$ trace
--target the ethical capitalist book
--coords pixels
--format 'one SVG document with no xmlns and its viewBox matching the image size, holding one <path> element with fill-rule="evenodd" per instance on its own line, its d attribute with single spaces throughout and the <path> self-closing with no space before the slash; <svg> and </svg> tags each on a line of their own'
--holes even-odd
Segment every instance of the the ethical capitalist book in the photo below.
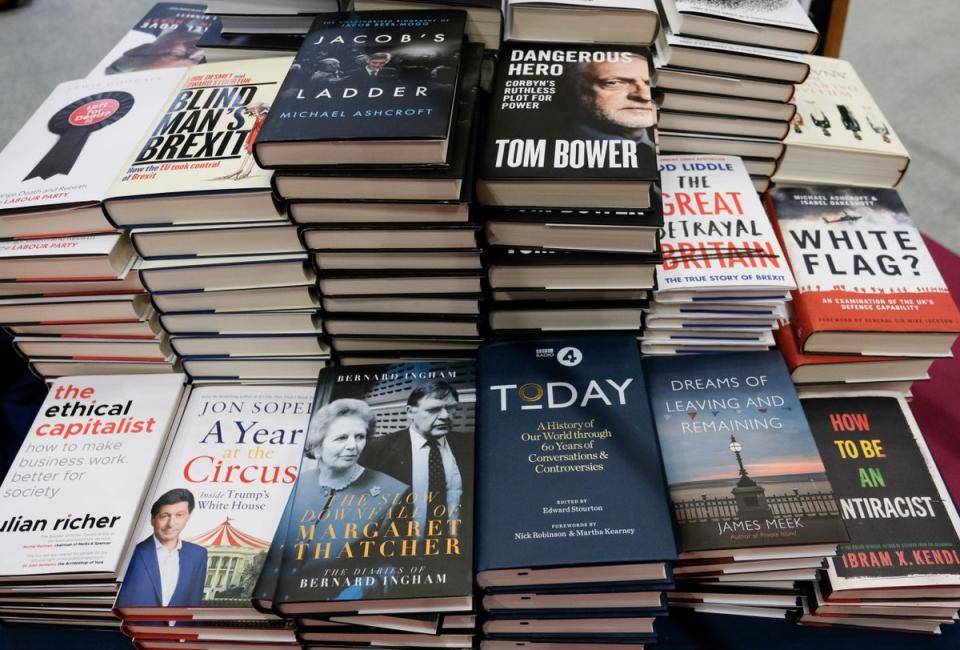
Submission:
<svg viewBox="0 0 960 650">
<path fill-rule="evenodd" d="M 646 358 L 644 362 L 652 408 L 661 446 L 681 552 L 791 545 L 826 544 L 847 541 L 834 493 L 783 359 L 778 351 Z"/>
<path fill-rule="evenodd" d="M 463 43 L 465 15 L 464 11 L 387 11 L 323 14 L 317 17 L 282 85 L 275 107 L 261 134 L 261 142 L 332 140 L 377 140 L 442 139 L 447 137 L 452 121 Z"/>
<path fill-rule="evenodd" d="M 116 76 L 67 81 L 59 84 L 27 121 L 0 154 L 0 214 L 48 206 L 93 204 L 101 200 L 128 156 L 183 76 L 182 68 L 139 72 Z"/>
<path fill-rule="evenodd" d="M 773 228 L 741 159 L 734 156 L 685 155 L 660 157 L 664 226 L 661 244 L 664 261 L 657 269 L 658 292 L 701 290 L 743 289 L 747 288 L 789 290 L 796 288 L 793 277 Z"/>
<path fill-rule="evenodd" d="M 123 552 L 135 529 L 137 515 L 178 410 L 184 382 L 183 374 L 160 375 L 65 377 L 55 380 L 3 483 L 0 494 L 0 576 L 6 579 L 49 574 L 52 579 L 76 576 L 111 579 L 118 573 Z"/>
<path fill-rule="evenodd" d="M 320 374 L 308 436 L 298 479 L 291 500 L 273 608 L 279 613 L 366 611 L 370 608 L 415 611 L 419 609 L 470 609 L 473 589 L 473 542 L 475 371 L 473 361 L 419 362 L 326 368 Z"/>
<path fill-rule="evenodd" d="M 479 431 L 477 449 L 477 567 L 479 572 L 503 569 L 571 568 L 585 565 L 669 562 L 677 558 L 662 465 L 635 337 L 606 335 L 498 342 L 485 345 L 479 353 Z"/>
<path fill-rule="evenodd" d="M 482 178 L 493 180 L 550 180 L 571 178 L 601 180 L 651 180 L 657 177 L 655 142 L 656 108 L 652 98 L 650 84 L 652 62 L 649 50 L 630 46 L 588 45 L 529 45 L 512 43 L 504 46 L 497 65 L 483 150 Z"/>
<path fill-rule="evenodd" d="M 163 68 L 180 68 L 189 67 L 204 61 L 204 53 L 196 44 L 215 20 L 214 16 L 205 14 L 205 5 L 160 2 L 154 5 L 90 72 L 89 77 Z"/>
<path fill-rule="evenodd" d="M 296 479 L 315 389 L 311 386 L 255 385 L 205 385 L 192 389 L 183 417 L 165 459 L 157 485 L 145 504 L 130 561 L 115 605 L 126 619 L 135 618 L 137 613 L 157 615 L 160 605 L 151 586 L 142 583 L 151 579 L 141 547 L 154 554 L 155 526 L 162 526 L 162 520 L 151 516 L 151 505 L 174 491 L 184 499 L 193 498 L 194 506 L 179 530 L 179 541 L 204 560 L 190 563 L 194 576 L 181 575 L 177 584 L 196 584 L 199 588 L 189 595 L 170 600 L 169 607 L 249 607 L 251 595 L 285 505 Z"/>
<path fill-rule="evenodd" d="M 906 402 L 901 397 L 865 394 L 854 396 L 830 396 L 802 399 L 802 406 L 821 452 L 831 481 L 834 485 L 851 543 L 839 546 L 837 557 L 828 559 L 828 575 L 832 590 L 903 587 L 930 585 L 960 585 L 960 522 L 957 511 Z"/>
<path fill-rule="evenodd" d="M 897 191 L 892 189 L 827 187 L 783 188 L 772 189 L 765 198 L 799 286 L 794 294 L 794 326 L 802 349 L 809 335 L 822 331 L 866 331 L 960 333 L 960 313 L 936 265 Z"/>
</svg>

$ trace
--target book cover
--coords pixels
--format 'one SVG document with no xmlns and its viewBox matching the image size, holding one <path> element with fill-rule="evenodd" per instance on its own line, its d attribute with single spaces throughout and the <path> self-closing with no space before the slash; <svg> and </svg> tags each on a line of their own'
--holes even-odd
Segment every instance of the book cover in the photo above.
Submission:
<svg viewBox="0 0 960 650">
<path fill-rule="evenodd" d="M 864 394 L 855 396 L 804 398 L 801 402 L 838 498 L 841 514 L 849 533 L 849 544 L 841 544 L 836 558 L 828 558 L 828 577 L 833 590 L 939 585 L 960 585 L 960 523 L 955 506 L 905 401 L 898 397 Z"/>
<path fill-rule="evenodd" d="M 687 14 L 700 15 L 763 26 L 766 25 L 816 33 L 816 30 L 805 10 L 797 0 L 728 0 L 724 2 L 713 0 L 666 0 L 665 5 L 673 4 L 678 14 Z M 671 12 L 667 12 L 666 16 L 671 17 Z"/>
<path fill-rule="evenodd" d="M 738 288 L 791 290 L 797 287 L 769 219 L 753 187 L 742 160 L 733 156 L 660 156 L 664 225 L 661 245 L 664 261 L 657 269 L 658 292 L 701 290 L 711 291 Z"/>
<path fill-rule="evenodd" d="M 293 58 L 279 57 L 199 65 L 189 69 L 179 87 L 148 129 L 140 128 L 141 141 L 108 192 L 111 199 L 170 194 L 201 194 L 221 192 L 269 191 L 271 173 L 258 167 L 253 159 L 252 148 L 270 110 L 280 84 Z M 153 104 L 153 113 L 156 117 L 161 101 Z"/>
<path fill-rule="evenodd" d="M 99 202 L 133 148 L 183 75 L 182 69 L 157 70 L 63 82 L 56 87 L 0 153 L 0 212 L 17 212 L 44 207 Z M 61 235 L 70 230 L 60 230 Z"/>
<path fill-rule="evenodd" d="M 135 529 L 137 515 L 169 431 L 177 413 L 184 382 L 184 375 L 65 377 L 54 381 L 0 489 L 0 577 L 49 575 L 53 578 L 86 575 L 111 579 L 117 574 L 124 550 Z"/>
<path fill-rule="evenodd" d="M 834 543 L 847 540 L 834 492 L 779 351 L 645 358 L 644 367 L 663 457 L 681 552 Z"/>
<path fill-rule="evenodd" d="M 323 611 L 360 611 L 366 606 L 414 611 L 426 602 L 449 609 L 469 609 L 472 600 L 474 464 L 475 370 L 472 362 L 410 363 L 329 368 L 321 372 L 298 481 L 293 493 L 273 608 L 281 614 Z M 403 605 L 407 599 L 415 599 L 417 604 Z"/>
<path fill-rule="evenodd" d="M 810 334 L 822 331 L 949 332 L 960 332 L 960 315 L 944 281 L 898 193 L 891 189 L 853 188 L 774 188 L 765 199 L 797 281 L 797 289 L 793 295 L 795 318 L 793 322 L 802 349 Z"/>
<path fill-rule="evenodd" d="M 595 564 L 628 564 L 672 561 L 677 555 L 656 434 L 650 411 L 635 337 L 606 335 L 593 337 L 549 338 L 486 344 L 479 352 L 479 435 L 477 446 L 477 568 L 479 572 L 500 569 L 566 567 Z"/>
<path fill-rule="evenodd" d="M 173 67 L 180 68 L 189 67 L 204 61 L 204 52 L 198 46 L 198 41 L 214 23 L 216 17 L 205 14 L 205 5 L 160 2 L 154 5 L 133 27 L 101 60 L 92 70 L 88 77 Z"/>
<path fill-rule="evenodd" d="M 163 608 L 249 607 L 254 587 L 288 497 L 294 485 L 306 435 L 314 389 L 310 386 L 263 386 L 209 385 L 193 388 L 153 493 L 149 495 L 141 515 L 134 546 L 115 605 L 126 620 L 139 614 L 163 615 Z M 163 552 L 179 547 L 178 577 L 173 589 L 162 588 L 151 568 Z"/>
<path fill-rule="evenodd" d="M 482 143 L 481 178 L 496 180 L 559 180 L 572 178 L 598 180 L 651 180 L 657 177 L 655 138 L 656 110 L 649 85 L 653 65 L 647 48 L 601 45 L 531 45 L 508 43 L 504 47 L 497 65 L 485 138 Z"/>
<path fill-rule="evenodd" d="M 323 14 L 317 17 L 282 85 L 274 111 L 263 127 L 260 143 L 288 141 L 445 139 L 452 121 L 459 74 L 465 15 L 463 11 L 388 11 Z"/>
</svg>

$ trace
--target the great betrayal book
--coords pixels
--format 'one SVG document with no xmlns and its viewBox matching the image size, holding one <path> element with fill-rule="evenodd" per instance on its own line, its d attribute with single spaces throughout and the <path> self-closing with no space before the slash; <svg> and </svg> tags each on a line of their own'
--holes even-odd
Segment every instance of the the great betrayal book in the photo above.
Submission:
<svg viewBox="0 0 960 650">
<path fill-rule="evenodd" d="M 118 225 L 127 227 L 246 220 L 275 220 L 279 218 L 270 193 L 271 173 L 260 168 L 253 158 L 253 145 L 263 126 L 292 58 L 286 56 L 200 65 L 190 68 L 169 101 L 156 103 L 151 107 L 156 118 L 150 128 L 142 128 L 140 143 L 127 149 L 129 160 L 110 188 L 105 206 L 108 217 Z"/>
<path fill-rule="evenodd" d="M 155 488 L 145 503 L 115 606 L 125 620 L 156 616 L 182 617 L 215 608 L 218 618 L 250 617 L 251 595 L 285 505 L 294 484 L 305 440 L 314 390 L 313 386 L 253 385 L 206 385 L 193 388 Z M 180 548 L 179 576 L 169 599 L 157 587 L 155 570 L 158 545 L 167 549 Z"/>
<path fill-rule="evenodd" d="M 336 164 L 445 164 L 447 144 L 453 124 L 465 20 L 464 11 L 393 11 L 320 14 L 316 19 L 284 81 L 275 106 L 254 149 L 263 166 L 318 166 Z"/>
<path fill-rule="evenodd" d="M 57 86 L 0 153 L 0 238 L 47 236 L 111 231 L 115 228 L 104 219 L 99 204 L 129 154 L 183 75 L 183 69 L 138 72 L 118 76 L 67 81 Z"/>
<path fill-rule="evenodd" d="M 828 559 L 828 578 L 832 591 L 944 585 L 960 587 L 960 521 L 954 504 L 906 402 L 900 397 L 864 394 L 859 395 L 812 397 L 800 400 L 823 458 L 851 541 L 839 547 L 837 557 Z"/>
<path fill-rule="evenodd" d="M 904 340 L 912 338 L 924 349 L 914 350 L 932 356 L 947 354 L 960 328 L 960 312 L 897 191 L 890 189 L 836 187 L 814 188 L 773 188 L 765 198 L 799 286 L 794 293 L 794 327 L 803 352 L 856 352 L 879 355 L 911 352 Z"/>
<path fill-rule="evenodd" d="M 0 580 L 113 579 L 120 571 L 120 560 L 136 525 L 136 517 L 178 409 L 184 381 L 183 374 L 166 375 L 66 377 L 55 380 L 0 489 Z"/>
<path fill-rule="evenodd" d="M 643 209 L 650 205 L 649 186 L 658 176 L 654 143 L 656 110 L 651 93 L 650 80 L 652 65 L 648 49 L 628 46 L 510 44 L 504 47 L 496 68 L 487 132 L 483 143 L 478 194 L 481 204 L 518 207 L 621 208 Z"/>
<path fill-rule="evenodd" d="M 661 445 L 681 555 L 690 552 L 730 552 L 738 549 L 790 545 L 833 545 L 847 540 L 832 487 L 779 351 L 664 357 L 647 357 L 644 361 L 651 403 Z"/>
<path fill-rule="evenodd" d="M 658 292 L 701 290 L 792 290 L 796 285 L 774 231 L 741 159 L 733 156 L 678 155 L 660 157 L 664 225 L 661 245 L 664 261 L 657 269 Z"/>
<path fill-rule="evenodd" d="M 485 588 L 520 586 L 558 587 L 567 583 L 664 583 L 670 579 L 667 565 L 677 555 L 655 430 L 649 409 L 636 340 L 631 335 L 591 337 L 551 338 L 486 344 L 479 353 L 479 400 L 477 550 L 478 583 Z"/>
<path fill-rule="evenodd" d="M 321 372 L 298 480 L 295 486 L 283 541 L 281 566 L 272 605 L 282 615 L 315 613 L 388 611 L 399 612 L 469 610 L 472 603 L 474 464 L 475 370 L 472 361 L 439 363 L 404 363 L 328 368 Z"/>
</svg>

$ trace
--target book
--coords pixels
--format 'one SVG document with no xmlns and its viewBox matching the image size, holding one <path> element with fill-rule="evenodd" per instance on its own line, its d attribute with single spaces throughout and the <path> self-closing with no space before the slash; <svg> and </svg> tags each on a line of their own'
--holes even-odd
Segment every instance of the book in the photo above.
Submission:
<svg viewBox="0 0 960 650">
<path fill-rule="evenodd" d="M 122 277 L 99 280 L 57 279 L 24 282 L 14 279 L 0 280 L 0 297 L 18 297 L 22 298 L 35 297 L 64 297 L 90 295 L 123 294 L 143 293 L 145 290 L 138 275 L 133 268 Z"/>
<path fill-rule="evenodd" d="M 795 85 L 791 83 L 732 76 L 702 71 L 668 67 L 656 51 L 654 61 L 656 69 L 653 78 L 653 85 L 660 90 L 669 91 L 683 91 L 716 95 L 720 101 L 728 101 L 732 98 L 744 98 L 782 102 L 789 102 L 794 95 Z"/>
<path fill-rule="evenodd" d="M 663 264 L 657 267 L 657 295 L 676 291 L 737 291 L 744 294 L 756 292 L 784 292 L 797 287 L 770 221 L 750 181 L 742 160 L 731 156 L 660 156 L 663 202 L 664 230 L 660 245 L 663 255 Z"/>
<path fill-rule="evenodd" d="M 337 250 L 313 251 L 312 260 L 318 272 L 349 270 L 417 270 L 443 269 L 447 270 L 464 269 L 479 270 L 483 268 L 481 248 L 451 249 L 368 249 L 355 250 Z"/>
<path fill-rule="evenodd" d="M 784 143 L 774 139 L 739 137 L 663 130 L 659 132 L 659 141 L 661 149 L 664 153 L 677 154 L 720 155 L 774 159 L 779 158 L 784 150 Z"/>
<path fill-rule="evenodd" d="M 392 225 L 370 224 L 356 224 L 313 226 L 302 228 L 301 234 L 304 245 L 310 251 L 368 251 L 372 252 L 402 250 L 427 253 L 436 249 L 463 250 L 475 250 L 477 246 L 477 228 L 471 224 L 427 224 L 409 223 Z"/>
<path fill-rule="evenodd" d="M 670 493 L 670 502 L 676 523 L 680 557 L 723 557 L 738 549 L 742 559 L 749 559 L 752 553 L 769 547 L 803 545 L 812 549 L 810 555 L 834 555 L 836 544 L 848 540 L 830 481 L 779 351 L 651 357 L 643 361 Z"/>
<path fill-rule="evenodd" d="M 563 43 L 622 43 L 644 46 L 652 44 L 660 28 L 660 21 L 655 0 L 645 0 L 629 2 L 624 0 L 605 0 L 585 2 L 581 0 L 508 0 L 505 4 L 506 40 Z"/>
<path fill-rule="evenodd" d="M 448 0 L 438 2 L 434 0 L 355 0 L 352 4 L 354 11 L 400 10 L 413 10 L 420 11 L 424 9 L 439 10 L 462 10 L 466 12 L 465 35 L 468 41 L 482 44 L 485 50 L 498 51 L 502 40 L 503 26 L 502 3 L 498 0 Z"/>
<path fill-rule="evenodd" d="M 292 286 L 214 291 L 191 291 L 155 293 L 151 297 L 155 309 L 164 315 L 204 312 L 221 315 L 232 312 L 247 312 L 261 310 L 270 311 L 316 309 L 320 303 L 314 286 L 297 284 Z"/>
<path fill-rule="evenodd" d="M 662 129 L 673 131 L 726 135 L 737 137 L 754 137 L 781 140 L 787 135 L 789 124 L 782 120 L 758 119 L 748 117 L 717 114 L 710 115 L 694 112 L 666 109 L 661 106 L 658 122 Z"/>
<path fill-rule="evenodd" d="M 740 2 L 720 3 L 707 0 L 660 0 L 666 22 L 674 34 L 811 53 L 818 43 L 818 32 L 800 2 L 796 0 L 786 0 L 775 2 Z"/>
<path fill-rule="evenodd" d="M 443 294 L 434 296 L 398 296 L 321 297 L 323 312 L 330 313 L 344 312 L 351 313 L 398 313 L 427 314 L 479 314 L 481 296 L 476 294 Z"/>
<path fill-rule="evenodd" d="M 127 236 L 116 233 L 71 237 L 43 238 L 24 240 L 0 240 L 0 279 L 22 282 L 43 281 L 107 281 L 120 279 L 127 275 L 137 258 Z"/>
<path fill-rule="evenodd" d="M 801 351 L 809 353 L 848 353 L 881 356 L 947 356 L 960 330 L 960 313 L 904 204 L 895 190 L 842 187 L 808 188 L 775 188 L 764 197 L 798 283 L 793 299 L 793 324 Z"/>
<path fill-rule="evenodd" d="M 140 139 L 107 193 L 104 209 L 109 219 L 119 227 L 133 227 L 250 221 L 277 220 L 280 216 L 270 190 L 271 173 L 256 166 L 252 153 L 253 145 L 269 113 L 280 83 L 292 61 L 291 56 L 197 65 L 189 69 L 170 100 L 158 114 L 157 109 L 163 102 L 154 102 L 152 108 L 156 117 L 150 128 L 140 128 Z"/>
<path fill-rule="evenodd" d="M 267 222 L 254 224 L 205 225 L 176 228 L 143 228 L 132 231 L 131 241 L 138 254 L 146 260 L 194 258 L 219 258 L 231 256 L 268 256 L 297 254 L 303 251 L 296 226 L 285 222 Z"/>
<path fill-rule="evenodd" d="M 42 335 L 18 335 L 13 340 L 13 347 L 24 358 L 61 358 L 75 360 L 136 361 L 171 362 L 175 359 L 169 342 L 163 337 L 147 339 L 137 339 L 123 338 L 112 340 L 102 337 L 89 338 L 73 336 L 69 337 Z"/>
<path fill-rule="evenodd" d="M 199 290 L 207 291 L 276 286 L 294 286 L 298 284 L 312 284 L 315 278 L 304 253 L 276 255 L 231 256 L 212 258 L 142 260 L 137 269 L 143 285 L 151 292 Z"/>
<path fill-rule="evenodd" d="M 625 254 L 572 251 L 525 249 L 499 249 L 489 254 L 488 275 L 490 286 L 496 289 L 614 290 L 635 289 L 652 289 L 655 285 L 656 266 L 660 259 L 659 254 Z"/>
<path fill-rule="evenodd" d="M 903 398 L 865 394 L 837 397 L 803 398 L 802 405 L 839 501 L 841 513 L 850 536 L 849 544 L 841 544 L 836 557 L 828 559 L 826 576 L 829 586 L 827 601 L 834 594 L 853 597 L 884 593 L 891 599 L 921 597 L 911 587 L 928 588 L 926 598 L 938 591 L 944 592 L 941 597 L 956 598 L 960 593 L 960 518 L 907 404 Z"/>
<path fill-rule="evenodd" d="M 761 80 L 800 83 L 806 79 L 811 67 L 805 55 L 780 49 L 752 46 L 678 35 L 665 28 L 658 36 L 656 45 L 659 58 L 665 66 L 736 76 L 753 77 Z"/>
<path fill-rule="evenodd" d="M 473 602 L 473 535 L 475 370 L 471 363 L 451 362 L 332 368 L 321 373 L 300 474 L 293 493 L 273 607 L 279 614 L 329 613 L 467 611 Z M 369 505 L 361 511 L 354 506 L 359 498 Z"/>
<path fill-rule="evenodd" d="M 145 503 L 132 547 L 115 607 L 125 621 L 143 619 L 189 620 L 198 616 L 223 620 L 261 618 L 251 607 L 250 598 L 273 535 L 296 479 L 312 402 L 313 386 L 268 386 L 205 385 L 193 388 L 159 475 L 159 481 Z M 160 545 L 167 549 L 179 546 L 178 578 L 168 598 L 157 574 L 150 572 Z"/>
<path fill-rule="evenodd" d="M 192 313 L 164 314 L 159 317 L 163 328 L 171 335 L 184 334 L 208 335 L 213 334 L 246 334 L 321 333 L 321 328 L 316 309 L 303 309 L 302 310 L 211 313 Z"/>
<path fill-rule="evenodd" d="M 217 63 L 225 61 L 291 55 L 295 55 L 303 43 L 304 35 L 272 34 L 234 34 L 222 32 L 222 21 L 215 16 L 211 25 L 196 43 L 203 52 L 207 63 Z"/>
<path fill-rule="evenodd" d="M 797 85 L 794 101 L 799 109 L 785 140 L 784 156 L 773 179 L 776 183 L 791 185 L 848 185 L 872 187 L 896 187 L 908 168 L 910 155 L 885 116 L 850 63 L 841 59 L 809 56 L 810 77 Z"/>
<path fill-rule="evenodd" d="M 169 432 L 177 417 L 184 378 L 179 374 L 148 376 L 67 377 L 55 380 L 0 490 L 3 496 L 0 506 L 0 582 L 53 583 L 62 580 L 115 580 L 121 571 L 120 560 L 135 528 L 137 514 Z"/>
<path fill-rule="evenodd" d="M 217 334 L 213 336 L 191 335 L 174 336 L 170 341 L 171 348 L 182 358 L 201 357 L 205 358 L 222 357 L 235 358 L 239 357 L 290 356 L 308 356 L 329 355 L 330 347 L 324 343 L 316 333 L 298 334 L 271 334 L 260 335 L 229 335 Z"/>
<path fill-rule="evenodd" d="M 483 589 L 542 588 L 599 583 L 662 585 L 670 582 L 669 563 L 676 558 L 676 549 L 656 439 L 634 336 L 608 336 L 553 338 L 487 343 L 479 352 L 479 405 L 480 435 L 477 442 L 478 503 L 477 581 Z M 624 491 L 638 498 L 622 499 Z"/>
<path fill-rule="evenodd" d="M 682 111 L 690 113 L 721 115 L 731 117 L 735 116 L 781 122 L 790 122 L 796 114 L 797 109 L 796 105 L 788 102 L 768 101 L 738 97 L 729 97 L 678 90 L 664 90 L 661 94 L 660 109 L 670 111 Z M 704 131 L 707 129 L 686 129 L 693 131 Z M 668 128 L 662 124 L 661 128 Z"/>
<path fill-rule="evenodd" d="M 486 205 L 520 207 L 595 208 L 645 209 L 650 206 L 650 188 L 657 176 L 654 134 L 656 111 L 650 89 L 651 61 L 649 51 L 644 48 L 579 44 L 567 45 L 533 45 L 508 43 L 497 65 L 486 134 L 481 142 L 482 156 L 477 187 L 478 201 Z"/>
<path fill-rule="evenodd" d="M 402 11 L 320 15 L 316 18 L 279 91 L 275 108 L 267 119 L 253 149 L 259 163 L 267 167 L 349 164 L 444 164 L 455 116 L 465 15 L 464 11 Z"/>
<path fill-rule="evenodd" d="M 314 382 L 319 372 L 329 361 L 329 356 L 312 356 L 310 357 L 259 357 L 237 358 L 206 357 L 184 359 L 181 364 L 183 370 L 193 382 L 227 382 L 240 381 L 249 383 L 298 382 L 307 383 Z"/>
<path fill-rule="evenodd" d="M 44 380 L 51 381 L 59 377 L 72 376 L 115 375 L 121 374 L 128 375 L 157 375 L 163 373 L 170 373 L 179 372 L 179 368 L 174 364 L 167 362 L 100 361 L 35 358 L 29 362 L 29 369 L 37 376 Z"/>
<path fill-rule="evenodd" d="M 374 223 L 417 222 L 424 223 L 467 222 L 470 217 L 468 204 L 460 202 L 432 203 L 406 202 L 340 201 L 319 201 L 293 201 L 288 204 L 288 210 L 291 221 L 299 225 L 309 225 L 343 223 Z"/>
<path fill-rule="evenodd" d="M 149 297 L 141 293 L 121 295 L 88 295 L 64 297 L 26 298 L 9 298 L 0 300 L 0 325 L 51 325 L 108 322 L 136 322 L 148 320 L 152 313 Z"/>
<path fill-rule="evenodd" d="M 206 53 L 198 44 L 199 39 L 209 30 L 213 28 L 215 18 L 204 14 L 206 5 L 162 2 L 154 5 L 110 50 L 93 69 L 88 77 L 174 67 L 183 68 L 204 62 Z"/>
<path fill-rule="evenodd" d="M 126 158 L 155 116 L 158 106 L 166 102 L 183 75 L 183 69 L 156 70 L 63 82 L 54 89 L 0 153 L 0 239 L 111 232 L 116 229 L 103 215 L 100 204 L 113 180 L 121 170 Z"/>
</svg>

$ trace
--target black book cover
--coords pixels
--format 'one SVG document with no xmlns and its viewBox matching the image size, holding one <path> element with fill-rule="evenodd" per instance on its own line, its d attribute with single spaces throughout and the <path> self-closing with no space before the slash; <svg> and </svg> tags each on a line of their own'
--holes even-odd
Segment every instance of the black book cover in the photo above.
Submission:
<svg viewBox="0 0 960 650">
<path fill-rule="evenodd" d="M 488 252 L 487 258 L 488 268 L 494 266 L 550 266 L 615 264 L 649 264 L 654 265 L 660 263 L 662 259 L 660 253 L 621 253 L 589 252 L 525 248 L 525 249 L 505 247 L 501 248 L 493 247 Z"/>
<path fill-rule="evenodd" d="M 651 208 L 644 210 L 616 209 L 566 209 L 532 208 L 518 209 L 487 206 L 480 209 L 478 217 L 487 221 L 494 221 L 575 225 L 607 225 L 658 228 L 663 228 L 662 203 L 659 192 L 651 192 Z"/>
<path fill-rule="evenodd" d="M 568 178 L 602 180 L 655 180 L 658 175 L 654 143 L 656 112 L 650 85 L 652 63 L 649 49 L 624 45 L 558 44 L 507 44 L 503 49 L 496 68 L 488 126 L 483 142 L 483 160 L 480 177 L 492 180 L 560 180 Z"/>
<path fill-rule="evenodd" d="M 219 18 L 215 17 L 209 29 L 202 35 L 197 43 L 197 47 L 203 50 L 210 49 L 226 49 L 270 51 L 296 53 L 304 42 L 304 35 L 282 34 L 235 34 L 222 32 L 222 22 Z"/>
<path fill-rule="evenodd" d="M 449 132 L 454 108 L 464 33 L 465 14 L 461 11 L 386 11 L 382 12 L 330 13 L 317 16 L 284 81 L 270 115 L 258 137 L 258 143 L 294 141 L 445 139 Z"/>
</svg>

